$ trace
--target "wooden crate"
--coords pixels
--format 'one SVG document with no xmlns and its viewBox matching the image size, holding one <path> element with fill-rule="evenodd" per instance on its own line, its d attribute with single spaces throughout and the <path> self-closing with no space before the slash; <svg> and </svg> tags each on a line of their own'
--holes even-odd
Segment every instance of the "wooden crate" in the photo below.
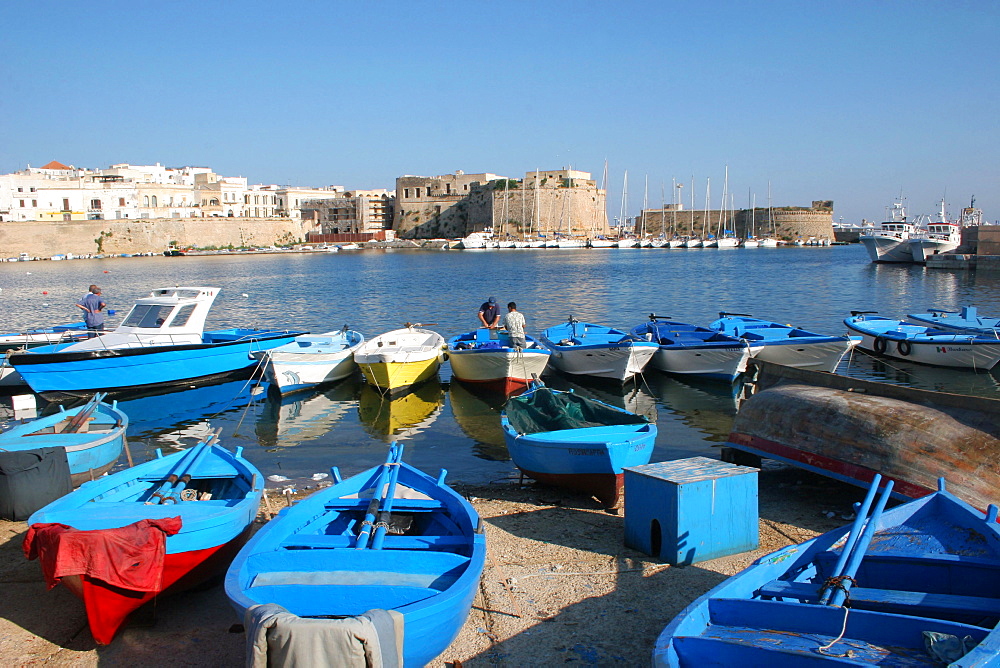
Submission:
<svg viewBox="0 0 1000 668">
<path fill-rule="evenodd" d="M 759 546 L 757 469 L 726 463 L 703 456 L 625 468 L 625 545 L 675 565 L 685 565 L 755 549 Z"/>
</svg>

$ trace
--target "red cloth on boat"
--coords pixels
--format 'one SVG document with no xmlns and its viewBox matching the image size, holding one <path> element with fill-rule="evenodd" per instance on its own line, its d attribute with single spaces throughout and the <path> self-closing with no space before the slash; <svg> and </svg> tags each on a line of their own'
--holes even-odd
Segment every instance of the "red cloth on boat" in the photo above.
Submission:
<svg viewBox="0 0 1000 668">
<path fill-rule="evenodd" d="M 59 523 L 34 524 L 29 529 L 23 543 L 24 554 L 29 560 L 39 558 L 49 590 L 57 585 L 62 577 L 74 575 L 86 575 L 116 587 L 143 592 L 159 592 L 166 549 L 166 537 L 179 533 L 183 520 L 179 517 L 143 520 L 118 528 L 84 531 Z"/>
</svg>

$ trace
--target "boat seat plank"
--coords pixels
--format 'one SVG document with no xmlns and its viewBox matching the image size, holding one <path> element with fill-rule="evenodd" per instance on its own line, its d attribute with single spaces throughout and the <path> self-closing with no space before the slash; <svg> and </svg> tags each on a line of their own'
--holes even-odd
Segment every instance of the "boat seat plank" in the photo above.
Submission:
<svg viewBox="0 0 1000 668">
<path fill-rule="evenodd" d="M 462 536 L 400 536 L 386 534 L 382 550 L 402 549 L 411 550 L 428 550 L 443 547 L 451 547 L 471 544 L 467 538 Z M 286 539 L 280 543 L 279 548 L 341 549 L 356 546 L 356 537 L 343 535 L 309 534 L 296 534 Z"/>
<path fill-rule="evenodd" d="M 1000 616 L 1000 598 L 968 596 L 858 587 L 851 587 L 850 598 L 852 607 L 873 607 L 896 610 L 911 610 L 925 616 L 932 616 L 942 614 L 960 614 Z M 818 587 L 813 583 L 800 583 L 784 581 L 772 581 L 758 590 L 761 597 L 790 598 L 806 602 L 816 602 L 819 598 Z"/>
<path fill-rule="evenodd" d="M 797 666 L 858 665 L 862 663 L 876 665 L 905 665 L 909 667 L 938 666 L 929 656 L 922 657 L 915 651 L 907 653 L 907 662 L 894 663 L 885 659 L 890 656 L 888 651 L 866 643 L 846 638 L 837 643 L 835 648 L 840 654 L 851 649 L 852 657 L 840 657 L 816 653 L 816 648 L 830 641 L 834 637 L 816 636 L 800 636 L 746 627 L 713 627 L 712 632 L 719 635 L 680 637 L 674 639 L 675 648 L 682 660 L 681 665 L 728 668 L 735 666 L 756 666 L 779 665 Z"/>
<path fill-rule="evenodd" d="M 443 510 L 445 506 L 443 502 L 433 499 L 394 499 L 391 512 L 426 512 Z M 355 509 L 363 511 L 367 509 L 371 502 L 371 498 L 348 498 L 346 499 L 332 499 L 324 504 L 324 508 L 330 510 L 348 510 Z"/>
<path fill-rule="evenodd" d="M 290 584 L 253 587 L 246 592 L 254 601 L 278 604 L 294 614 L 304 617 L 330 615 L 357 616 L 373 609 L 394 609 L 430 598 L 441 593 L 437 589 L 401 586 L 357 586 L 323 585 L 306 586 Z"/>
<path fill-rule="evenodd" d="M 453 571 L 442 573 L 411 572 L 368 570 L 360 571 L 350 570 L 316 571 L 278 571 L 264 572 L 257 574 L 250 585 L 251 589 L 263 587 L 282 586 L 301 586 L 305 587 L 324 586 L 335 586 L 360 590 L 363 594 L 365 590 L 380 587 L 394 588 L 405 587 L 443 591 L 453 584 L 460 574 Z"/>
</svg>

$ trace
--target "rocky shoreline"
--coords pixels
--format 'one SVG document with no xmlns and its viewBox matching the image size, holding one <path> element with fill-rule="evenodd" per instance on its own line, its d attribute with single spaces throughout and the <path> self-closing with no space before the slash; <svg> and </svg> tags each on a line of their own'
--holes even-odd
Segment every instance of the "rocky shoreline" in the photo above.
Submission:
<svg viewBox="0 0 1000 668">
<path fill-rule="evenodd" d="M 488 485 L 456 485 L 484 518 L 489 556 L 471 614 L 458 637 L 433 666 L 524 666 L 577 662 L 586 665 L 647 665 L 657 636 L 669 620 L 697 597 L 764 554 L 845 524 L 852 504 L 864 495 L 860 489 L 792 468 L 768 467 L 759 475 L 760 546 L 758 550 L 678 568 L 623 546 L 624 517 L 605 513 L 595 500 L 531 484 L 522 485 L 510 480 Z M 26 561 L 20 548 L 27 523 L 0 521 L 0 579 L 5 595 L 0 598 L 0 654 L 8 665 L 94 666 L 104 663 L 135 666 L 241 666 L 244 661 L 244 635 L 220 585 L 161 598 L 133 615 L 111 645 L 98 648 L 91 639 L 82 604 L 63 586 L 47 592 L 37 563 Z M 285 503 L 272 498 L 272 506 Z"/>
</svg>

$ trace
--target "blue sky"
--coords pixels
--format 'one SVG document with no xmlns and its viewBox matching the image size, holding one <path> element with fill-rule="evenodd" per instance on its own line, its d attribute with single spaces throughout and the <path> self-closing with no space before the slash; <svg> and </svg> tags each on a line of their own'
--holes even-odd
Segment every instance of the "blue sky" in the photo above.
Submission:
<svg viewBox="0 0 1000 668">
<path fill-rule="evenodd" d="M 396 176 L 486 171 L 518 178 L 530 170 L 572 166 L 601 178 L 607 160 L 611 215 L 618 214 L 624 170 L 629 172 L 629 214 L 638 213 L 647 176 L 649 205 L 671 200 L 671 179 L 681 181 L 686 205 L 693 176 L 699 209 L 710 177 L 713 207 L 719 206 L 726 165 L 737 208 L 746 205 L 750 192 L 765 206 L 769 181 L 774 205 L 806 205 L 819 198 L 835 200 L 835 216 L 847 222 L 881 218 L 894 197 L 906 196 L 910 214 L 933 213 L 944 196 L 953 215 L 974 196 L 990 221 L 1000 219 L 1000 169 L 997 165 L 1000 106 L 1000 2 L 518 2 L 158 2 L 10 0 L 0 5 L 4 29 L 0 37 L 0 174 L 56 160 L 77 166 L 102 167 L 118 163 L 210 166 L 223 175 L 244 175 L 253 183 L 393 189 Z"/>
</svg>

